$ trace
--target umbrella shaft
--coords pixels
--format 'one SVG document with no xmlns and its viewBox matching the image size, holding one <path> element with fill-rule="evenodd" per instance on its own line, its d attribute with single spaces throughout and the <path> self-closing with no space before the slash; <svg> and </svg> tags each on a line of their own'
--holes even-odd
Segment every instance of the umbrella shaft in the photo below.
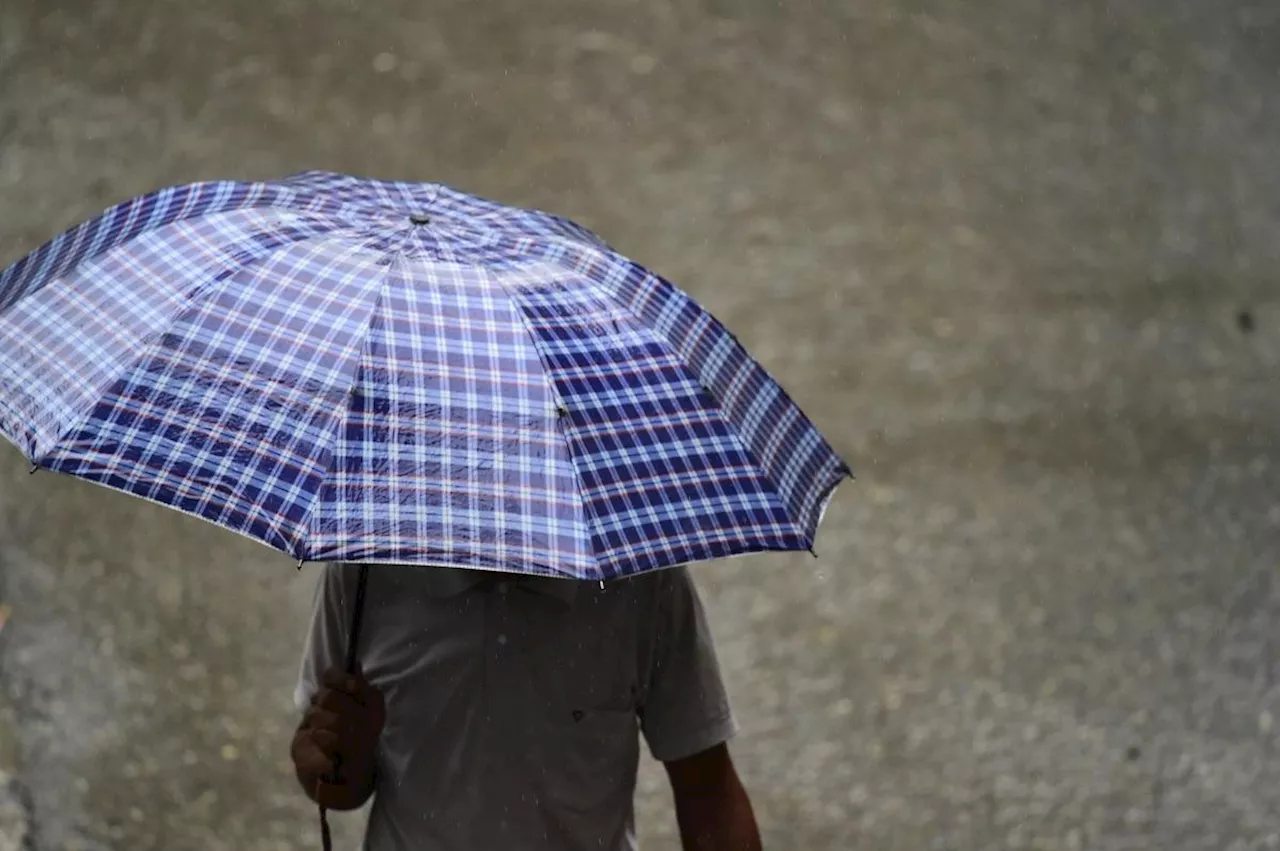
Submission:
<svg viewBox="0 0 1280 851">
<path fill-rule="evenodd" d="M 346 673 L 354 673 L 357 660 L 357 652 L 360 632 L 362 623 L 367 584 L 369 564 L 360 564 L 357 590 L 348 637 L 345 667 Z"/>
</svg>

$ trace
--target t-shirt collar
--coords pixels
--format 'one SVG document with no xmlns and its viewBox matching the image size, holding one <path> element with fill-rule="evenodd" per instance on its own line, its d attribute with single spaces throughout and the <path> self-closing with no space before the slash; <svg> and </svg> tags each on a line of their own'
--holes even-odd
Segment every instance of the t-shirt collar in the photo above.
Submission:
<svg viewBox="0 0 1280 851">
<path fill-rule="evenodd" d="M 421 569 L 428 571 L 426 585 L 430 593 L 437 596 L 455 596 L 470 590 L 488 579 L 511 582 L 513 586 L 535 593 L 553 597 L 567 604 L 572 603 L 576 596 L 579 581 L 552 577 L 443 567 L 426 567 Z"/>
</svg>

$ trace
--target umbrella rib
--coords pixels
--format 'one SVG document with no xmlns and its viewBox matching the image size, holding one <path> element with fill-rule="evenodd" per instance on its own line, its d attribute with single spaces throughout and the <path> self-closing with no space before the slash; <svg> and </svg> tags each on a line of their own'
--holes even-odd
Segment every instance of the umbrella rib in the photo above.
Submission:
<svg viewBox="0 0 1280 851">
<path fill-rule="evenodd" d="M 578 505 L 582 507 L 583 521 L 591 532 L 593 540 L 596 534 L 586 509 L 587 503 L 569 439 L 563 428 L 563 420 L 568 411 L 553 382 L 545 370 L 546 366 L 545 356 L 523 310 L 503 280 L 501 275 L 491 273 L 484 269 L 496 282 L 499 288 L 506 294 L 512 309 L 519 319 L 521 326 L 544 368 L 542 375 L 547 385 L 548 393 L 554 401 L 556 407 L 555 430 L 563 445 L 568 460 L 573 470 L 573 480 L 578 496 Z M 596 575 L 583 578 L 604 580 L 605 574 L 598 555 L 593 549 L 591 555 Z"/>
<path fill-rule="evenodd" d="M 403 252 L 403 241 L 385 267 L 382 284 L 378 288 L 377 295 L 371 308 L 358 355 L 355 359 L 355 365 L 346 397 L 348 401 L 348 408 L 344 410 L 329 446 L 329 458 L 318 487 L 304 514 L 299 520 L 296 526 L 299 535 L 298 552 L 289 553 L 295 558 L 306 560 L 306 535 L 319 504 L 324 484 L 333 471 L 337 456 L 335 448 L 349 412 L 350 400 L 358 385 L 359 376 L 372 336 L 373 324 L 377 318 L 379 309 L 390 286 L 392 268 L 401 260 Z"/>
</svg>

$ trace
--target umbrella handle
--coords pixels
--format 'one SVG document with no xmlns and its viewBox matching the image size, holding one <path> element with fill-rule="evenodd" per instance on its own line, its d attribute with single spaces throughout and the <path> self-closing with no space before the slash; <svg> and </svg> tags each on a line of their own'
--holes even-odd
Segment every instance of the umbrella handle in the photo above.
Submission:
<svg viewBox="0 0 1280 851">
<path fill-rule="evenodd" d="M 356 667 L 358 642 L 362 624 L 368 577 L 369 564 L 361 564 L 359 570 L 356 598 L 351 618 L 346 651 L 345 669 L 346 673 L 354 673 Z M 332 851 L 332 840 L 325 807 L 321 803 L 319 811 L 322 845 L 323 851 Z M 335 784 L 340 783 L 341 759 L 335 754 L 333 780 Z"/>
</svg>

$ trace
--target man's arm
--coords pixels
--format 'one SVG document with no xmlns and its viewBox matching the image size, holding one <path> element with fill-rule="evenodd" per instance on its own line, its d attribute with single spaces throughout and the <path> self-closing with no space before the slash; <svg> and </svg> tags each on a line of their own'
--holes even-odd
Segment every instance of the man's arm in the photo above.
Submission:
<svg viewBox="0 0 1280 851">
<path fill-rule="evenodd" d="M 685 851 L 760 851 L 760 841 L 751 805 L 734 768 L 726 744 L 738 729 L 724 684 L 706 614 L 687 568 L 676 568 L 663 573 L 654 624 L 653 651 L 640 708 L 642 728 L 654 757 L 665 765 L 673 791 L 677 818 Z"/>
<path fill-rule="evenodd" d="M 762 845 L 750 800 L 738 776 L 726 746 L 721 744 L 689 757 L 664 763 L 673 792 L 677 818 L 684 851 L 761 851 Z"/>
</svg>

